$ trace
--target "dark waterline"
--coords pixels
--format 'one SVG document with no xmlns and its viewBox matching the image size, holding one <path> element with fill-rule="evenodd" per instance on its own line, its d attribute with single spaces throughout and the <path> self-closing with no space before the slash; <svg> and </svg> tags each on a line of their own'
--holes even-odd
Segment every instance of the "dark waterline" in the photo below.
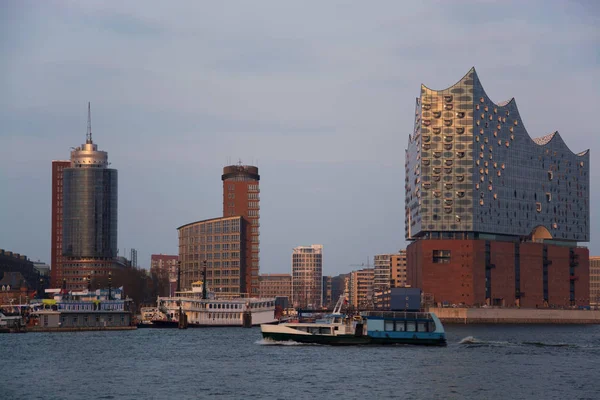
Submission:
<svg viewBox="0 0 600 400">
<path fill-rule="evenodd" d="M 180 330 L 147 329 L 134 331 L 103 332 L 0 334 L 0 399 L 188 399 L 212 397 L 226 398 L 315 399 L 339 397 L 345 399 L 363 398 L 442 399 L 598 399 L 600 395 L 598 372 L 600 365 L 600 326 L 482 326 L 446 325 L 449 346 L 442 348 L 412 346 L 370 347 L 335 347 L 297 344 L 273 345 L 262 341 L 259 329 L 223 328 Z"/>
</svg>

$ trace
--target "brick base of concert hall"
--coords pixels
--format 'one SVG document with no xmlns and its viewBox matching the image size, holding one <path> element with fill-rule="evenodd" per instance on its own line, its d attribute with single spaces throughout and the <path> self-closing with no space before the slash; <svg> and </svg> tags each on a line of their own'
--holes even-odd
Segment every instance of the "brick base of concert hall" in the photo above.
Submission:
<svg viewBox="0 0 600 400">
<path fill-rule="evenodd" d="M 518 306 L 528 308 L 584 306 L 589 305 L 589 249 L 580 247 L 568 247 L 532 242 L 511 242 L 488 240 L 449 239 L 429 240 L 422 239 L 412 242 L 407 248 L 407 283 L 414 287 L 421 288 L 424 294 L 432 295 L 435 304 L 463 304 L 469 306 L 477 306 L 486 305 L 511 307 Z"/>
</svg>

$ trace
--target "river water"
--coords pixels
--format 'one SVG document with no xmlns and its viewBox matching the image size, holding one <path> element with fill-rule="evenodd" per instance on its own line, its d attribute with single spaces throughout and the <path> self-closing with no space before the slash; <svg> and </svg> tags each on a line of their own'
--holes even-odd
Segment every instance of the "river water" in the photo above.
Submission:
<svg viewBox="0 0 600 400">
<path fill-rule="evenodd" d="M 216 328 L 177 330 L 144 329 L 136 331 L 8 334 L 0 335 L 0 399 L 194 399 L 198 398 L 317 399 L 331 398 L 348 399 L 362 398 L 373 399 L 393 398 L 412 399 L 600 399 L 600 326 L 571 326 L 446 325 L 449 346 L 441 348 L 413 346 L 347 347 L 289 344 L 272 344 L 262 340 L 259 328 Z"/>
</svg>

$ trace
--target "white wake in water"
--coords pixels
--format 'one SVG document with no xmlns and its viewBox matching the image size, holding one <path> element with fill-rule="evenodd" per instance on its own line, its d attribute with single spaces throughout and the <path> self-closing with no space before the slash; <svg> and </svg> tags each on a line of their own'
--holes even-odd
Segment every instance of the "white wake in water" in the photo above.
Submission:
<svg viewBox="0 0 600 400">
<path fill-rule="evenodd" d="M 580 347 L 574 344 L 560 343 L 554 343 L 536 342 L 524 341 L 519 343 L 515 343 L 506 341 L 486 341 L 478 339 L 472 336 L 467 336 L 458 343 L 462 345 L 483 346 L 525 346 L 548 347 Z"/>
<path fill-rule="evenodd" d="M 255 344 L 262 345 L 288 346 L 317 346 L 320 344 L 307 343 L 303 343 L 292 341 L 277 341 L 269 339 L 264 339 L 264 338 L 255 342 Z"/>
</svg>

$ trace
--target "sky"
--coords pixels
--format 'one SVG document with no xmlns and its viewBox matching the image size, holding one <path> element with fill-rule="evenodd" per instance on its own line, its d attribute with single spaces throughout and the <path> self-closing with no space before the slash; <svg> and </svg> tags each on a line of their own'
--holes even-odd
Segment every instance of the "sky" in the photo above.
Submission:
<svg viewBox="0 0 600 400">
<path fill-rule="evenodd" d="M 600 143 L 597 119 L 600 91 L 600 3 L 593 1 L 315 1 L 128 1 L 124 2 L 3 0 L 0 7 L 0 248 L 27 255 L 31 259 L 50 263 L 51 160 L 69 159 L 70 149 L 85 142 L 88 100 L 92 103 L 92 137 L 119 173 L 118 242 L 121 255 L 137 248 L 139 265 L 148 268 L 153 253 L 177 254 L 177 226 L 222 215 L 222 167 L 240 161 L 259 166 L 261 178 L 261 273 L 290 272 L 292 247 L 315 244 L 324 245 L 324 275 L 346 273 L 372 261 L 374 254 L 393 253 L 406 246 L 404 235 L 404 151 L 413 128 L 415 99 L 422 83 L 436 90 L 453 85 L 474 65 L 488 95 L 497 103 L 514 97 L 529 134 L 534 138 L 557 130 L 574 153 L 591 148 L 591 254 L 600 254 L 599 212 L 593 206 L 600 198 L 596 153 Z"/>
</svg>

